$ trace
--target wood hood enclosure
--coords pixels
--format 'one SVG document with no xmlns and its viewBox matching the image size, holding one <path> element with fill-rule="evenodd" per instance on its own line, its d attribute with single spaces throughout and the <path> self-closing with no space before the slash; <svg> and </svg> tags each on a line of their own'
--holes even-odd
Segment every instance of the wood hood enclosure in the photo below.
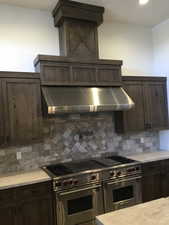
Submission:
<svg viewBox="0 0 169 225">
<path fill-rule="evenodd" d="M 127 112 L 115 112 L 115 124 L 116 131 L 120 133 L 141 131 L 148 130 L 160 130 L 168 128 L 168 114 L 166 84 L 166 79 L 156 77 L 152 78 L 134 77 L 121 77 L 121 71 L 122 61 L 118 60 L 105 60 L 99 59 L 98 48 L 98 33 L 97 28 L 103 21 L 104 8 L 100 7 L 67 0 L 60 0 L 53 11 L 54 22 L 55 26 L 59 28 L 60 44 L 60 50 L 61 56 L 38 55 L 34 62 L 36 73 L 0 72 L 0 102 L 3 107 L 0 107 L 0 146 L 13 145 L 30 144 L 42 138 L 42 109 L 44 113 L 47 109 L 47 105 L 43 95 L 41 96 L 43 87 L 59 86 L 63 87 L 119 87 L 123 86 L 125 90 L 135 102 L 135 108 Z"/>
<path fill-rule="evenodd" d="M 42 85 L 49 87 L 42 88 L 44 100 L 49 114 L 72 113 L 96 112 L 124 110 L 130 110 L 134 105 L 134 103 L 122 88 L 121 71 L 122 61 L 118 60 L 100 60 L 98 55 L 98 27 L 103 21 L 104 8 L 97 6 L 70 1 L 62 1 L 64 0 L 58 2 L 58 3 L 53 11 L 54 22 L 55 26 L 59 28 L 60 46 L 60 50 L 61 56 L 47 56 L 39 55 L 35 60 L 36 71 L 40 72 Z M 64 86 L 64 88 L 59 88 L 56 86 Z M 64 96 L 64 99 L 60 99 Z"/>
</svg>

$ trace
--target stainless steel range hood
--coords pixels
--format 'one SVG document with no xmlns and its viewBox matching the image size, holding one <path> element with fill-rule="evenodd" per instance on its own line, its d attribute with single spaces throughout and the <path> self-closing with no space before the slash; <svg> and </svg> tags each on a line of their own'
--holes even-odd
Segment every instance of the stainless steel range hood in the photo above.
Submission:
<svg viewBox="0 0 169 225">
<path fill-rule="evenodd" d="M 134 105 L 133 101 L 126 93 L 123 88 L 117 87 L 110 88 L 108 87 L 104 88 L 96 87 L 48 87 L 44 86 L 42 90 L 48 109 L 48 114 L 72 113 L 95 112 L 99 112 L 118 111 L 127 110 L 131 109 Z"/>
</svg>

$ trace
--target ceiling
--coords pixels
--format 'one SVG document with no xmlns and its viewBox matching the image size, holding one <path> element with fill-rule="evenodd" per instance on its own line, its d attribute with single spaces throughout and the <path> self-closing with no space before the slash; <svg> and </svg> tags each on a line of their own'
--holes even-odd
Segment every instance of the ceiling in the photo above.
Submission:
<svg viewBox="0 0 169 225">
<path fill-rule="evenodd" d="M 105 13 L 105 17 L 104 15 L 106 21 L 115 21 L 123 23 L 131 23 L 143 25 L 148 26 L 154 26 L 164 21 L 169 18 L 169 7 L 168 0 L 151 0 L 148 4 L 143 6 L 139 6 L 138 1 L 140 0 L 75 0 L 77 1 L 92 4 L 100 5 L 104 6 L 106 10 Z M 31 8 L 36 8 L 44 10 L 48 10 L 52 11 L 57 2 L 57 0 L 6 0 L 0 0 L 0 4 L 1 3 L 9 4 Z"/>
</svg>

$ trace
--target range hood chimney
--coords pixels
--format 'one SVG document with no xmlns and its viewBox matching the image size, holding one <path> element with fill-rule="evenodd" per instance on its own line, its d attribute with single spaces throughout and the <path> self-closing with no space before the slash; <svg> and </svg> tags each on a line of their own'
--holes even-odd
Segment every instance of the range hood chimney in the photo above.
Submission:
<svg viewBox="0 0 169 225">
<path fill-rule="evenodd" d="M 59 0 L 53 12 L 54 22 L 55 26 L 59 28 L 60 52 L 60 56 L 46 56 L 40 55 L 36 58 L 35 63 L 36 71 L 41 73 L 42 91 L 45 103 L 47 107 L 48 114 L 72 113 L 91 112 L 115 111 L 130 110 L 134 105 L 132 100 L 123 89 L 122 86 L 121 71 L 122 61 L 118 60 L 99 60 L 98 35 L 98 27 L 103 23 L 103 18 L 104 8 L 99 6 L 91 5 L 73 1 L 65 0 Z"/>
<path fill-rule="evenodd" d="M 94 60 L 98 59 L 98 32 L 97 30 L 98 26 L 102 24 L 103 18 L 104 8 L 102 7 L 81 3 L 73 1 L 65 0 L 60 0 L 53 11 L 54 23 L 56 27 L 59 27 L 60 47 L 60 55 L 65 56 L 72 58 L 84 59 L 88 59 Z"/>
</svg>

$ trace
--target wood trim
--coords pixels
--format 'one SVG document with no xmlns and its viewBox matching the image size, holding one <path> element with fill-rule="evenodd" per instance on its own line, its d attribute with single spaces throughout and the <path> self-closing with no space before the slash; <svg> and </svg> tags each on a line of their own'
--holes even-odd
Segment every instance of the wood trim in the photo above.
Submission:
<svg viewBox="0 0 169 225">
<path fill-rule="evenodd" d="M 122 80 L 125 81 L 137 81 L 135 82 L 140 81 L 145 81 L 160 82 L 166 82 L 167 78 L 167 77 L 150 76 L 122 76 Z"/>
<path fill-rule="evenodd" d="M 57 63 L 70 63 L 85 64 L 106 65 L 104 66 L 108 65 L 117 66 L 122 66 L 123 62 L 124 61 L 118 60 L 102 60 L 104 59 L 98 60 L 81 60 L 73 58 L 69 58 L 64 56 L 59 56 L 43 55 L 39 55 L 35 58 L 34 63 L 34 64 L 36 67 L 38 63 L 43 63 L 41 64 L 54 62 Z"/>
<path fill-rule="evenodd" d="M 99 25 L 103 22 L 103 19 L 104 7 L 93 5 L 83 3 L 72 1 L 63 1 L 59 0 L 55 8 L 52 13 L 54 18 L 54 22 L 56 27 L 61 25 L 63 22 L 65 18 L 71 18 L 79 20 L 79 19 L 84 20 L 91 22 L 93 22 Z"/>
<path fill-rule="evenodd" d="M 121 86 L 121 82 L 113 82 L 113 85 L 110 81 L 110 83 L 106 82 L 105 83 L 101 82 L 103 83 L 97 82 L 99 83 L 95 82 L 97 83 L 92 82 L 88 83 L 90 82 L 80 82 L 76 83 L 78 82 L 74 83 L 76 82 L 72 83 L 64 83 L 64 85 L 62 81 L 62 83 L 54 82 L 46 82 L 42 81 L 41 83 L 42 87 L 43 85 L 46 86 L 70 86 L 74 87 L 72 86 L 77 87 L 77 86 L 80 87 L 94 87 L 92 86 L 97 87 L 95 86 L 100 87 L 119 87 Z"/>
<path fill-rule="evenodd" d="M 29 79 L 40 79 L 40 73 L 36 73 L 20 72 L 16 72 L 4 71 L 0 71 L 0 78 L 22 78 L 26 79 L 24 78 Z"/>
</svg>

